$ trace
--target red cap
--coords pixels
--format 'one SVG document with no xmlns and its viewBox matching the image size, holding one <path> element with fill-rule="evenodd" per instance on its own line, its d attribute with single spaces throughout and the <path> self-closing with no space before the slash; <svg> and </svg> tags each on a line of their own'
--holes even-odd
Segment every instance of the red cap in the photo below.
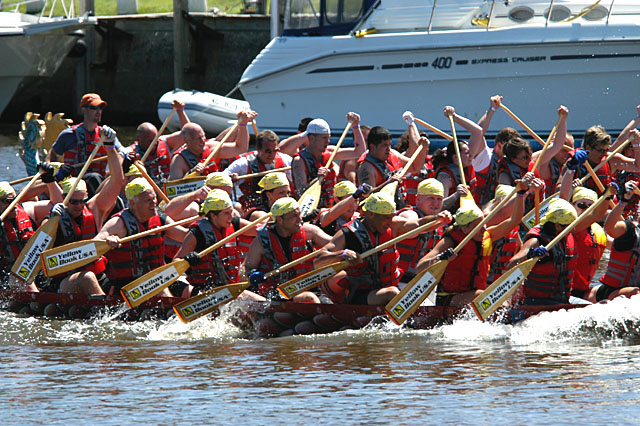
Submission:
<svg viewBox="0 0 640 426">
<path fill-rule="evenodd" d="M 107 106 L 107 103 L 103 100 L 101 99 L 100 95 L 93 93 L 87 93 L 82 97 L 80 105 L 81 107 L 90 106 Z"/>
</svg>

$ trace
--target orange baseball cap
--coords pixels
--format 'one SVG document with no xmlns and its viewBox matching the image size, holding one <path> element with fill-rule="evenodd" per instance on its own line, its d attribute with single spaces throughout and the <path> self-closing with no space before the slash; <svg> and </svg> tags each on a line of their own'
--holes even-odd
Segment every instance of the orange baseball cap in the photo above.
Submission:
<svg viewBox="0 0 640 426">
<path fill-rule="evenodd" d="M 107 106 L 107 102 L 101 99 L 100 95 L 93 93 L 88 93 L 84 95 L 83 96 L 80 103 L 81 108 L 82 107 L 89 106 Z"/>
</svg>

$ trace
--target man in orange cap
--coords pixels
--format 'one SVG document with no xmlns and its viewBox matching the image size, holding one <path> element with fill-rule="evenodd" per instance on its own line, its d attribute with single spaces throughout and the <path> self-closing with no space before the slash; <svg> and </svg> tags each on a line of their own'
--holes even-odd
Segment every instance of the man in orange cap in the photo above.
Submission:
<svg viewBox="0 0 640 426">
<path fill-rule="evenodd" d="M 102 128 L 106 138 L 104 142 L 104 146 L 115 146 L 118 151 L 123 152 L 123 147 L 117 137 L 115 131 L 107 126 L 100 126 L 103 109 L 108 105 L 98 94 L 88 93 L 83 96 L 80 103 L 83 115 L 83 122 L 62 131 L 52 146 L 50 157 L 52 153 L 62 156 L 65 164 L 73 164 L 82 163 L 86 161 L 100 139 L 100 129 Z M 100 161 L 92 164 L 83 178 L 87 184 L 88 193 L 92 196 L 106 175 L 107 161 Z M 106 156 L 106 150 L 102 146 L 95 157 Z"/>
</svg>

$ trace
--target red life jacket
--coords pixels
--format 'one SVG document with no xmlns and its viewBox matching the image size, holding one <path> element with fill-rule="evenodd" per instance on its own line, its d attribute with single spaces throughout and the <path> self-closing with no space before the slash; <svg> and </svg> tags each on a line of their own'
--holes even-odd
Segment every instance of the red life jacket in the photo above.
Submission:
<svg viewBox="0 0 640 426">
<path fill-rule="evenodd" d="M 410 238 L 402 240 L 396 244 L 397 250 L 399 254 L 399 261 L 398 265 L 403 273 L 415 274 L 415 267 L 418 261 L 428 253 L 444 235 L 444 227 L 439 227 L 432 231 L 420 234 L 414 238 Z M 398 211 L 398 214 L 404 211 L 414 211 L 420 219 L 426 215 L 416 207 L 413 206 L 404 208 Z"/>
<path fill-rule="evenodd" d="M 63 157 L 64 164 L 69 164 L 71 165 L 85 162 L 93 151 L 100 139 L 99 131 L 102 126 L 97 126 L 91 134 L 88 133 L 82 123 L 70 126 L 76 139 L 76 145 L 72 148 L 64 152 Z M 87 170 L 87 173 L 99 173 L 102 177 L 106 176 L 107 161 L 98 161 L 91 164 Z M 103 145 L 97 152 L 96 157 L 105 156 L 106 150 Z M 77 175 L 77 168 L 73 174 Z"/>
<path fill-rule="evenodd" d="M 455 186 L 449 190 L 449 194 L 445 194 L 445 197 L 447 197 L 456 191 L 456 186 L 462 183 L 461 175 L 457 164 L 446 162 L 442 162 L 436 170 L 436 176 L 441 172 L 448 174 Z M 477 184 L 476 175 L 473 166 L 468 166 L 464 168 L 464 174 L 466 182 L 475 201 L 479 202 L 479 195 L 477 189 Z"/>
<path fill-rule="evenodd" d="M 609 163 L 605 163 L 603 167 L 595 171 L 596 176 L 598 177 L 605 189 L 611 181 L 611 169 Z M 589 178 L 584 184 L 583 186 L 593 190 L 600 196 L 604 193 L 599 190 L 593 179 Z M 575 178 L 582 178 L 585 176 L 589 175 L 585 165 L 580 163 L 576 172 Z M 571 159 L 574 154 L 570 154 Z M 595 169 L 595 165 L 593 168 Z"/>
<path fill-rule="evenodd" d="M 259 176 L 258 178 L 248 179 L 244 179 L 242 183 L 238 186 L 243 194 L 239 200 L 245 210 L 255 207 L 261 204 L 262 202 L 261 194 L 257 193 L 261 189 L 258 184 L 261 179 Z M 244 155 L 247 159 L 248 166 L 245 174 L 250 174 L 262 172 L 267 170 L 266 166 L 260 161 L 255 151 Z M 286 166 L 280 153 L 278 151 L 275 156 L 274 164 L 274 168 L 282 168 Z M 292 194 L 295 188 L 291 187 Z"/>
<path fill-rule="evenodd" d="M 148 272 L 163 265 L 164 265 L 164 249 L 163 245 L 164 241 L 163 235 L 159 234 L 153 234 L 123 244 L 119 247 L 111 250 L 106 254 L 108 261 L 108 265 L 107 274 L 110 279 L 116 280 L 129 279 L 133 280 L 142 276 Z M 127 230 L 127 236 L 133 235 L 154 228 L 164 225 L 164 222 L 159 215 L 152 216 L 145 224 L 139 222 L 135 216 L 127 209 L 115 214 L 114 217 L 120 217 L 123 221 Z"/>
<path fill-rule="evenodd" d="M 257 232 L 260 243 L 262 247 L 263 253 L 260 263 L 259 270 L 266 273 L 276 269 L 281 266 L 298 259 L 311 252 L 310 248 L 308 244 L 304 227 L 299 231 L 290 237 L 289 247 L 283 248 L 277 234 L 275 223 L 271 222 L 259 228 Z M 256 289 L 252 289 L 262 295 L 266 295 L 271 291 L 275 289 L 277 285 L 284 283 L 297 276 L 313 270 L 313 264 L 310 259 L 296 266 L 273 276 L 264 282 Z"/>
<path fill-rule="evenodd" d="M 507 266 L 510 260 L 515 254 L 518 249 L 518 226 L 516 226 L 508 235 L 494 242 L 493 252 L 491 257 L 489 274 L 487 283 L 490 284 L 502 276 L 507 270 Z"/>
<path fill-rule="evenodd" d="M 432 177 L 434 173 L 433 166 L 431 166 L 431 170 L 429 170 L 426 164 L 425 164 L 417 175 L 411 174 L 405 175 L 403 180 L 403 184 L 406 190 L 406 197 L 405 197 L 407 205 L 414 206 L 416 205 L 417 193 L 418 187 L 421 182 L 426 179 Z"/>
<path fill-rule="evenodd" d="M 199 158 L 195 156 L 192 152 L 187 149 L 186 150 L 186 146 L 179 149 L 173 155 L 179 155 L 185 160 L 190 170 L 198 164 L 203 163 L 207 159 L 211 152 L 211 150 L 208 145 L 205 145 L 203 152 Z M 216 162 L 211 160 L 202 172 L 201 175 L 204 176 L 219 170 Z"/>
<path fill-rule="evenodd" d="M 61 216 L 58 229 L 58 233 L 54 245 L 56 247 L 73 242 L 92 239 L 97 235 L 97 228 L 95 222 L 94 216 L 90 209 L 85 204 L 80 219 L 80 224 L 69 216 L 68 212 Z M 105 256 L 101 256 L 99 259 L 83 267 L 84 270 L 90 271 L 97 275 L 105 271 L 107 262 Z"/>
<path fill-rule="evenodd" d="M 578 232 L 573 231 L 573 236 L 575 245 L 575 249 L 578 254 L 577 262 L 577 266 L 573 280 L 572 289 L 581 290 L 588 290 L 592 279 L 595 274 L 600 259 L 606 248 L 607 241 L 607 237 L 603 229 L 596 222 L 588 228 Z"/>
<path fill-rule="evenodd" d="M 366 258 L 362 263 L 348 266 L 346 270 L 347 275 L 342 286 L 349 287 L 351 295 L 357 290 L 368 290 L 384 288 L 398 285 L 402 271 L 398 268 L 399 254 L 394 245 Z M 392 231 L 389 227 L 384 234 L 377 234 L 369 231 L 361 220 L 357 218 L 352 220 L 341 228 L 345 236 L 345 247 L 358 253 L 362 253 L 380 245 L 392 239 Z"/>
<path fill-rule="evenodd" d="M 487 285 L 492 247 L 491 235 L 485 231 L 481 242 L 472 240 L 464 246 L 455 259 L 451 260 L 437 288 L 438 295 L 444 295 L 460 293 L 476 289 L 485 289 Z M 458 229 L 455 229 L 444 236 L 447 238 L 451 238 L 456 245 L 463 240 L 467 235 Z"/>
<path fill-rule="evenodd" d="M 191 274 L 188 278 L 189 283 L 199 290 L 230 283 L 238 282 L 241 259 L 236 238 L 232 240 L 205 256 L 200 264 L 191 267 Z M 196 237 L 196 250 L 201 251 L 235 232 L 234 226 L 230 226 L 221 230 L 213 226 L 207 218 L 202 218 L 192 225 L 191 229 L 197 228 L 198 232 L 192 232 Z"/>
<path fill-rule="evenodd" d="M 171 152 L 165 137 L 160 137 L 157 142 L 155 151 L 151 152 L 144 163 L 146 170 L 152 178 L 156 184 L 160 186 L 169 179 L 171 159 Z M 131 148 L 140 155 L 140 157 L 144 156 L 145 152 L 140 146 L 138 140 L 131 145 Z"/>
<path fill-rule="evenodd" d="M 605 274 L 600 278 L 600 282 L 612 288 L 620 288 L 638 284 L 638 272 L 640 272 L 638 265 L 638 260 L 640 256 L 640 230 L 637 222 L 632 222 L 634 229 L 633 229 L 635 238 L 632 246 L 627 250 L 621 250 L 617 248 L 615 239 L 611 250 L 610 257 Z"/>
<path fill-rule="evenodd" d="M 366 152 L 358 160 L 359 165 L 366 162 L 372 165 L 377 172 L 374 187 L 378 186 L 389 179 L 396 171 L 402 170 L 403 165 L 398 157 L 392 152 L 390 152 L 389 157 L 384 161 L 379 160 L 370 155 L 370 153 Z M 406 204 L 406 192 L 404 184 L 399 184 L 394 197 L 397 208 L 403 208 Z"/>
<path fill-rule="evenodd" d="M 21 205 L 17 204 L 15 208 L 16 217 L 13 219 L 5 218 L 2 224 L 4 230 L 0 232 L 0 253 L 2 253 L 0 260 L 0 270 L 6 270 L 12 266 L 27 242 L 34 233 L 33 225 L 30 218 Z"/>
<path fill-rule="evenodd" d="M 295 187 L 301 188 L 306 186 L 310 182 L 317 177 L 318 168 L 325 166 L 331 156 L 331 152 L 327 151 L 324 152 L 321 157 L 321 162 L 317 161 L 314 156 L 309 153 L 306 148 L 297 154 L 304 162 L 307 174 L 307 182 L 303 182 L 301 183 L 295 182 L 295 173 L 294 178 Z M 334 198 L 333 189 L 337 182 L 337 178 L 334 168 L 335 163 L 332 162 L 329 166 L 329 172 L 322 181 L 321 188 L 321 196 L 318 207 L 332 207 Z"/>
<path fill-rule="evenodd" d="M 524 297 L 539 298 L 543 298 L 555 300 L 561 303 L 568 303 L 568 297 L 577 263 L 574 240 L 573 236 L 570 234 L 552 248 L 548 257 L 539 260 L 529 274 L 524 284 Z M 534 238 L 538 239 L 543 246 L 547 244 L 554 238 L 542 232 L 541 225 L 535 225 L 526 235 L 524 241 Z"/>
<path fill-rule="evenodd" d="M 498 166 L 500 158 L 493 150 L 490 159 L 490 164 L 482 170 L 475 172 L 477 183 L 477 191 L 479 195 L 478 205 L 484 205 L 493 199 L 498 180 Z"/>
</svg>

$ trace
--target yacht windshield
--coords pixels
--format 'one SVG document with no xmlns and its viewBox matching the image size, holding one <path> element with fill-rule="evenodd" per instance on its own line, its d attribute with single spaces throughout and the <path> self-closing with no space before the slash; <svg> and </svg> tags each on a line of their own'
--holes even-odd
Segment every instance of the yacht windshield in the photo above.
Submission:
<svg viewBox="0 0 640 426">
<path fill-rule="evenodd" d="M 372 5 L 375 0 L 287 0 L 285 14 L 284 35 L 314 35 L 347 34 L 357 23 Z"/>
</svg>

